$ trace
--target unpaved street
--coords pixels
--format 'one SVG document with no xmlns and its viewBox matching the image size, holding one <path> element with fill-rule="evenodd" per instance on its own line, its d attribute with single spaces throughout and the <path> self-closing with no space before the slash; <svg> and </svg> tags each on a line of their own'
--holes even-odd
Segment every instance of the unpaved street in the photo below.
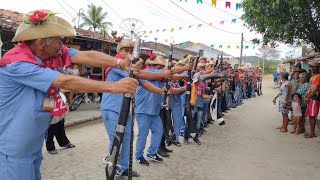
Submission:
<svg viewBox="0 0 320 180">
<path fill-rule="evenodd" d="M 164 163 L 150 163 L 149 167 L 141 166 L 135 162 L 133 166 L 142 176 L 135 179 L 147 180 L 160 179 L 169 180 L 174 179 L 199 180 L 203 179 L 214 180 L 320 180 L 320 138 L 306 139 L 301 135 L 292 135 L 288 133 L 280 133 L 274 128 L 281 123 L 281 116 L 277 111 L 271 100 L 278 91 L 271 81 L 271 75 L 264 79 L 263 89 L 264 95 L 253 99 L 245 100 L 243 105 L 229 111 L 224 117 L 227 121 L 225 126 L 212 125 L 207 128 L 207 133 L 201 137 L 202 145 L 199 146 L 193 143 L 179 147 L 172 146 L 168 147 L 174 151 L 169 158 L 164 158 Z M 100 120 L 72 127 L 67 129 L 67 136 L 77 147 L 73 149 L 64 149 L 58 148 L 60 154 L 54 155 L 49 154 L 43 149 L 44 158 L 41 170 L 43 179 L 56 180 L 82 179 L 87 180 L 105 180 L 104 167 L 99 167 L 103 158 L 107 153 L 107 147 L 108 143 L 105 128 Z M 320 136 L 319 130 L 317 133 Z"/>
</svg>

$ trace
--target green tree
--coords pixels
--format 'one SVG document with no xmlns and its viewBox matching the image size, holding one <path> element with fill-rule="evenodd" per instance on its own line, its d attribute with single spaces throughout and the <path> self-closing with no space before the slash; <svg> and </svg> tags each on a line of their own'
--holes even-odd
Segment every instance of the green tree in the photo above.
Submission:
<svg viewBox="0 0 320 180">
<path fill-rule="evenodd" d="M 263 73 L 270 73 L 270 68 L 272 73 L 274 66 L 274 64 L 270 61 L 279 60 L 280 56 L 280 52 L 276 49 L 267 47 L 265 48 L 259 48 L 259 53 L 255 54 L 262 58 L 262 65 Z"/>
<path fill-rule="evenodd" d="M 105 32 L 107 28 L 112 27 L 112 23 L 110 22 L 106 22 L 105 19 L 107 16 L 107 12 L 103 12 L 103 11 L 102 7 L 98 6 L 96 6 L 93 4 L 89 4 L 87 9 L 86 14 L 82 13 L 81 16 L 84 22 L 79 26 L 84 27 L 84 26 L 89 27 L 89 30 L 94 30 L 92 31 L 96 32 L 96 30 L 100 30 L 101 33 L 101 30 Z"/>
<path fill-rule="evenodd" d="M 313 44 L 316 51 L 320 53 L 320 0 L 244 0 L 241 4 L 245 12 L 242 18 L 245 22 L 245 25 L 251 29 L 249 30 L 254 30 L 262 34 L 264 43 L 279 41 L 286 43 L 299 43 L 304 42 Z"/>
</svg>

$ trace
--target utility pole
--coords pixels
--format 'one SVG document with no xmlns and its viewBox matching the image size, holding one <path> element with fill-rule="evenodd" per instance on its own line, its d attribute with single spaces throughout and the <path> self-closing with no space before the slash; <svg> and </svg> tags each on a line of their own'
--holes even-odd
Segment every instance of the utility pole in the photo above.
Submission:
<svg viewBox="0 0 320 180">
<path fill-rule="evenodd" d="M 262 71 L 264 75 L 265 70 L 265 59 L 264 57 L 262 61 L 264 62 L 262 62 L 263 64 L 262 63 L 263 68 L 262 69 L 264 70 Z"/>
<path fill-rule="evenodd" d="M 85 11 L 81 8 L 79 9 L 78 18 L 78 24 L 77 31 L 79 34 L 80 24 L 80 20 L 81 14 Z"/>
<path fill-rule="evenodd" d="M 243 37 L 243 33 L 241 33 L 241 46 L 240 59 L 240 65 L 239 66 L 243 65 L 242 64 L 243 58 L 242 60 L 243 48 L 243 44 L 244 38 Z"/>
</svg>

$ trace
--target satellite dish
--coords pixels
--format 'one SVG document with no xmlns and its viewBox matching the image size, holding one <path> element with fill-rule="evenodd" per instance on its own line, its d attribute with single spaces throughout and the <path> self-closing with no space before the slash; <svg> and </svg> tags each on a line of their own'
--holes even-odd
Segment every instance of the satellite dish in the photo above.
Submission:
<svg viewBox="0 0 320 180">
<path fill-rule="evenodd" d="M 144 33 L 146 29 L 144 23 L 141 21 L 137 19 L 133 18 L 127 18 L 122 21 L 119 26 L 120 32 L 127 38 L 133 39 L 141 37 Z"/>
</svg>

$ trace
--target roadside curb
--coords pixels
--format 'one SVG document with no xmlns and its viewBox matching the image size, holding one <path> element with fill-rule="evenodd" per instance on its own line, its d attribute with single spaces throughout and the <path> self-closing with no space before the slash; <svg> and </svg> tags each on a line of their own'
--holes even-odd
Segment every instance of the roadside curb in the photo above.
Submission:
<svg viewBox="0 0 320 180">
<path fill-rule="evenodd" d="M 98 116 L 93 117 L 89 117 L 83 118 L 73 121 L 69 122 L 65 122 L 65 127 L 69 127 L 84 123 L 90 121 L 97 120 L 95 119 L 100 119 L 101 117 L 101 115 Z"/>
</svg>

